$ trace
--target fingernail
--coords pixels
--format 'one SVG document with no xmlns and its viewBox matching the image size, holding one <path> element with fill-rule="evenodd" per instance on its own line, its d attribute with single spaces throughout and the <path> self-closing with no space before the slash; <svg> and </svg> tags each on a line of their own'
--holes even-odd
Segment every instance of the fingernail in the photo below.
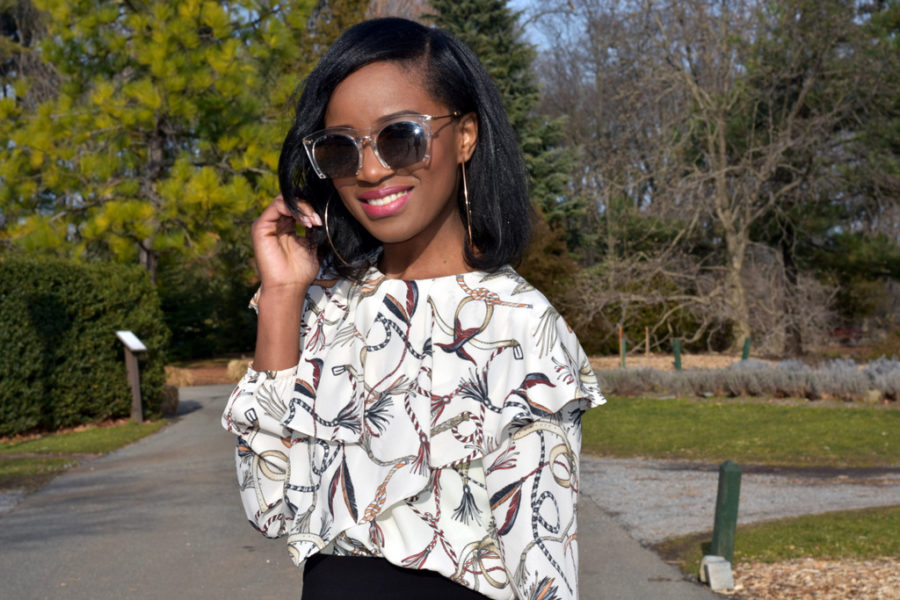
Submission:
<svg viewBox="0 0 900 600">
<path fill-rule="evenodd" d="M 314 226 L 321 226 L 324 224 L 323 223 L 320 216 L 317 213 L 312 215 L 312 222 Z"/>
<path fill-rule="evenodd" d="M 302 225 L 306 228 L 308 228 L 313 227 L 309 218 L 305 216 L 301 216 L 299 220 Z"/>
</svg>

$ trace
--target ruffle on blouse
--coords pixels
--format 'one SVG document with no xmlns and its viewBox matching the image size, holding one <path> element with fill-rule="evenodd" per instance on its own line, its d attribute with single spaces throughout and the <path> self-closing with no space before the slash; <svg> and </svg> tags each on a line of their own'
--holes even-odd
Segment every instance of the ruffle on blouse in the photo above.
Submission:
<svg viewBox="0 0 900 600">
<path fill-rule="evenodd" d="M 413 281 L 388 279 L 373 268 L 360 284 L 342 280 L 332 287 L 310 288 L 301 331 L 301 356 L 288 402 L 262 405 L 248 394 L 249 412 L 237 393 L 227 413 L 236 433 L 259 425 L 285 436 L 290 465 L 308 463 L 311 467 L 288 469 L 284 485 L 288 540 L 298 563 L 349 527 L 372 521 L 385 509 L 428 489 L 433 471 L 491 455 L 508 438 L 534 422 L 572 422 L 562 411 L 580 412 L 604 402 L 591 367 L 572 331 L 545 298 L 511 269 Z"/>
<path fill-rule="evenodd" d="M 296 433 L 324 441 L 365 445 L 378 460 L 391 461 L 412 455 L 415 469 L 448 467 L 491 453 L 510 429 L 538 419 L 547 419 L 579 399 L 578 411 L 604 402 L 589 363 L 572 331 L 544 297 L 510 269 L 491 274 L 481 272 L 417 281 L 389 279 L 372 269 L 362 285 L 343 282 L 332 288 L 312 288 L 308 300 L 311 304 L 301 340 L 301 360 L 297 370 L 293 398 L 281 423 Z"/>
</svg>

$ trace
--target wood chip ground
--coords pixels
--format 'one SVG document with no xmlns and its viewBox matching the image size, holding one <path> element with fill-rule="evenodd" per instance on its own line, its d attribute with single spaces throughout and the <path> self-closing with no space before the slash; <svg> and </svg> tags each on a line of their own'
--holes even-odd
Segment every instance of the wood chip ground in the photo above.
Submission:
<svg viewBox="0 0 900 600">
<path fill-rule="evenodd" d="M 836 561 L 803 558 L 773 564 L 757 563 L 738 563 L 734 569 L 735 589 L 723 594 L 735 600 L 900 600 L 900 560 L 893 558 L 859 561 L 846 560 Z"/>
<path fill-rule="evenodd" d="M 736 362 L 740 362 L 740 356 L 716 354 L 682 354 L 682 369 L 717 369 L 726 368 Z M 626 356 L 626 365 L 627 369 L 651 368 L 659 370 L 674 370 L 674 356 L 670 354 L 652 354 L 638 353 Z M 621 359 L 617 356 L 591 356 L 589 360 L 593 368 L 601 370 L 621 368 Z M 772 361 L 765 360 L 764 362 L 772 363 Z"/>
</svg>

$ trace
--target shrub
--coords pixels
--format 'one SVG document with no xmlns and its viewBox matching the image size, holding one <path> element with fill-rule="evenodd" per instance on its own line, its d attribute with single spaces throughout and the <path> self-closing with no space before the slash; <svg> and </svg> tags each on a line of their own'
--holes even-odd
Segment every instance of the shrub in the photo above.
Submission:
<svg viewBox="0 0 900 600">
<path fill-rule="evenodd" d="M 880 358 L 870 361 L 865 372 L 869 379 L 871 387 L 883 392 L 887 399 L 897 401 L 900 397 L 900 361 L 895 357 L 888 359 L 882 355 Z"/>
<path fill-rule="evenodd" d="M 0 435 L 10 435 L 38 427 L 52 429 L 130 414 L 131 393 L 127 380 L 121 343 L 116 339 L 115 331 L 125 329 L 133 331 L 149 349 L 141 363 L 141 390 L 146 410 L 154 413 L 158 407 L 164 382 L 165 351 L 170 334 L 163 323 L 157 294 L 146 273 L 141 268 L 116 265 L 81 265 L 66 261 L 8 256 L 0 262 L 0 372 L 4 375 L 0 389 Z"/>
<path fill-rule="evenodd" d="M 165 323 L 173 334 L 168 356 L 173 360 L 185 360 L 238 352 L 252 353 L 256 335 L 256 316 L 247 306 L 259 283 L 253 278 L 253 270 L 248 267 L 249 259 L 242 254 L 241 248 L 232 248 L 219 253 L 213 260 L 170 258 L 161 262 L 157 285 Z"/>
<path fill-rule="evenodd" d="M 737 363 L 728 368 L 715 370 L 700 369 L 677 372 L 660 371 L 648 368 L 634 369 L 619 369 L 598 371 L 605 393 L 612 395 L 640 395 L 654 393 L 706 396 L 763 396 L 805 398 L 815 400 L 828 396 L 847 401 L 862 400 L 873 391 L 881 392 L 887 400 L 900 400 L 900 360 L 883 358 L 872 362 L 864 370 L 851 360 L 833 360 L 815 369 L 796 360 L 783 361 L 772 367 L 763 362 L 750 360 Z"/>
</svg>

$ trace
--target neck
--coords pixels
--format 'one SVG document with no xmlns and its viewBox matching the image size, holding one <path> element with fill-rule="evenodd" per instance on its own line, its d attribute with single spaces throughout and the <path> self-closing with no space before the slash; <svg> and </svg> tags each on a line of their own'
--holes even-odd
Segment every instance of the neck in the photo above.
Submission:
<svg viewBox="0 0 900 600">
<path fill-rule="evenodd" d="M 396 243 L 385 244 L 379 267 L 381 272 L 391 278 L 411 280 L 433 278 L 469 272 L 473 270 L 464 260 L 464 225 L 457 219 L 455 223 L 443 228 L 425 242 L 418 238 Z"/>
</svg>

